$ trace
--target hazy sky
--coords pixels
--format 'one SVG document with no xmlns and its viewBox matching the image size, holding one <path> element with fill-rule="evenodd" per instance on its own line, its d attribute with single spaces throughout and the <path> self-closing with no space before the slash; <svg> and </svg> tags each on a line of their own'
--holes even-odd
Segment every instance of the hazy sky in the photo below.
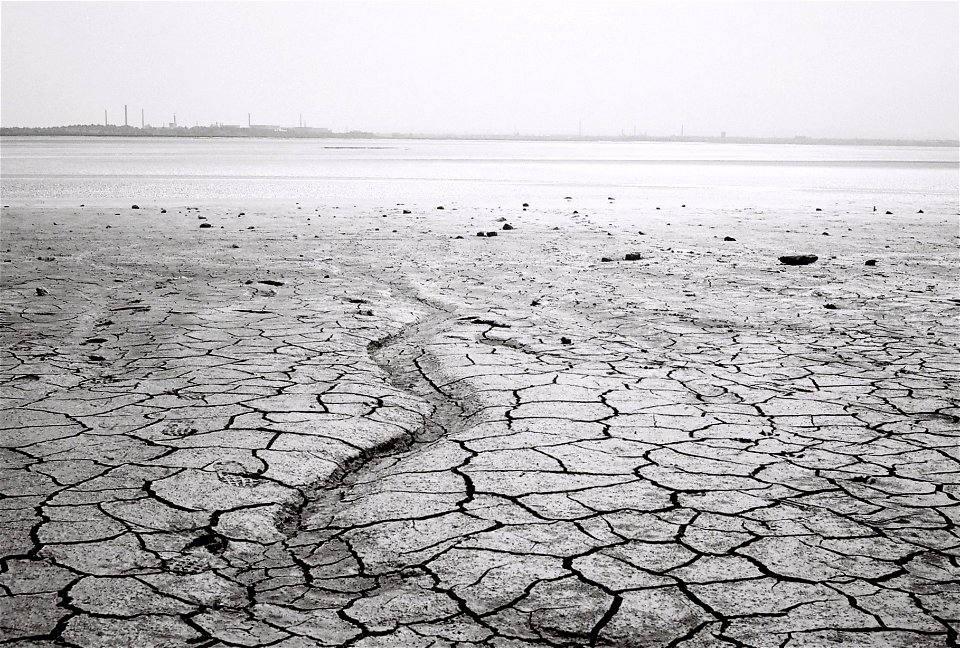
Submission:
<svg viewBox="0 0 960 648">
<path fill-rule="evenodd" d="M 583 134 L 649 133 L 717 134 L 763 136 L 957 138 L 960 115 L 960 19 L 957 2 L 709 2 L 631 3 L 403 2 L 234 3 L 230 2 L 1 2 L 2 54 L 0 61 L 0 124 L 11 126 L 102 122 L 105 108 L 112 123 L 123 123 L 123 104 L 129 104 L 131 125 L 139 125 L 141 107 L 149 124 L 170 122 L 175 111 L 180 125 L 245 124 L 251 111 L 254 123 L 296 125 L 301 111 L 307 125 L 385 132 L 576 133 L 581 120 Z"/>
</svg>

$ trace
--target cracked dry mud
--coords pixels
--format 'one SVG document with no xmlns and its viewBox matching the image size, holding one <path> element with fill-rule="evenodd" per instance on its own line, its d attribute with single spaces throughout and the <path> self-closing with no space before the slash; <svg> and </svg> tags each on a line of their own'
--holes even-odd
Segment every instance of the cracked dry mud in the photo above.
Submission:
<svg viewBox="0 0 960 648">
<path fill-rule="evenodd" d="M 295 209 L 201 209 L 214 228 L 199 230 L 193 213 L 152 214 L 143 209 L 11 208 L 3 213 L 3 298 L 0 642 L 23 646 L 643 646 L 955 646 L 960 628 L 958 394 L 955 219 L 945 207 L 895 221 L 834 211 L 776 215 L 613 211 L 571 217 L 561 209 L 509 214 L 517 229 L 492 239 L 472 237 L 473 229 L 496 227 L 494 210 L 463 209 L 383 220 L 380 211 L 318 209 L 309 221 Z M 786 250 L 819 254 L 812 267 L 780 267 L 775 259 Z M 637 250 L 641 261 L 598 263 Z M 825 226 L 851 234 L 820 239 Z"/>
</svg>

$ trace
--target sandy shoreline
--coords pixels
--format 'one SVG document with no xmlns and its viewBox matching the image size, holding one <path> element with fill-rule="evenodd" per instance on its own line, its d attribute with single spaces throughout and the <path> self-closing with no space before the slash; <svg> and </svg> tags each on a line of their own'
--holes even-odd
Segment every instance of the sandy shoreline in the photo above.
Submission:
<svg viewBox="0 0 960 648">
<path fill-rule="evenodd" d="M 939 205 L 888 217 L 828 208 L 765 213 L 672 207 L 640 214 L 610 206 L 580 212 L 570 209 L 417 207 L 359 210 L 288 204 L 269 209 L 140 205 L 141 209 L 9 207 L 2 211 L 3 365 L 2 593 L 0 637 L 34 645 L 120 646 L 527 645 L 709 646 L 728 639 L 750 646 L 892 645 L 937 647 L 957 638 L 960 473 L 957 330 L 956 216 Z M 819 255 L 809 267 L 782 267 L 776 257 L 792 252 Z"/>
</svg>

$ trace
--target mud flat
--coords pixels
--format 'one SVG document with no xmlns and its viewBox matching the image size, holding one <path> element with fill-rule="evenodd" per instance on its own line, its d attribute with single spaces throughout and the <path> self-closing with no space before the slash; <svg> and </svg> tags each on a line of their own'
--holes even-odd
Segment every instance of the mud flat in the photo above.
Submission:
<svg viewBox="0 0 960 648">
<path fill-rule="evenodd" d="M 956 644 L 960 625 L 960 516 L 956 216 L 946 205 L 887 216 L 811 206 L 778 213 L 681 208 L 679 202 L 659 210 L 579 209 L 417 207 L 349 211 L 321 205 L 216 206 L 29 208 L 15 205 L 2 209 L 2 335 L 0 640 L 20 646 L 715 646 L 939 646 Z M 813 264 L 787 267 L 777 260 L 784 254 L 817 254 Z"/>
</svg>

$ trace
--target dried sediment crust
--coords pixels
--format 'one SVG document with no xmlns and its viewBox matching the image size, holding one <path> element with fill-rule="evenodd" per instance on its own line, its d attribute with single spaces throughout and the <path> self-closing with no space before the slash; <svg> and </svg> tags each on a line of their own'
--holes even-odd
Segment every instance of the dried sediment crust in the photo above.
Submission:
<svg viewBox="0 0 960 648">
<path fill-rule="evenodd" d="M 532 222 L 494 241 L 454 240 L 452 222 L 434 215 L 436 234 L 408 243 L 416 224 L 390 238 L 372 234 L 377 215 L 323 225 L 323 239 L 296 238 L 291 213 L 252 214 L 256 228 L 200 239 L 189 219 L 115 224 L 105 235 L 95 217 L 39 211 L 3 215 L 7 265 L 3 280 L 2 532 L 0 639 L 25 645 L 476 646 L 946 645 L 957 640 L 958 456 L 957 357 L 950 345 L 957 305 L 926 289 L 950 270 L 935 263 L 858 278 L 862 260 L 777 271 L 773 264 L 739 255 L 720 273 L 710 243 L 702 238 L 645 247 L 643 260 L 615 269 L 590 265 L 607 238 L 583 218 L 562 234 Z M 35 262 L 37 244 L 52 248 L 55 262 Z M 670 235 L 645 224 L 646 240 Z M 823 310 L 826 298 L 846 304 L 843 310 Z M 918 238 L 937 240 L 938 231 L 917 229 Z"/>
</svg>

